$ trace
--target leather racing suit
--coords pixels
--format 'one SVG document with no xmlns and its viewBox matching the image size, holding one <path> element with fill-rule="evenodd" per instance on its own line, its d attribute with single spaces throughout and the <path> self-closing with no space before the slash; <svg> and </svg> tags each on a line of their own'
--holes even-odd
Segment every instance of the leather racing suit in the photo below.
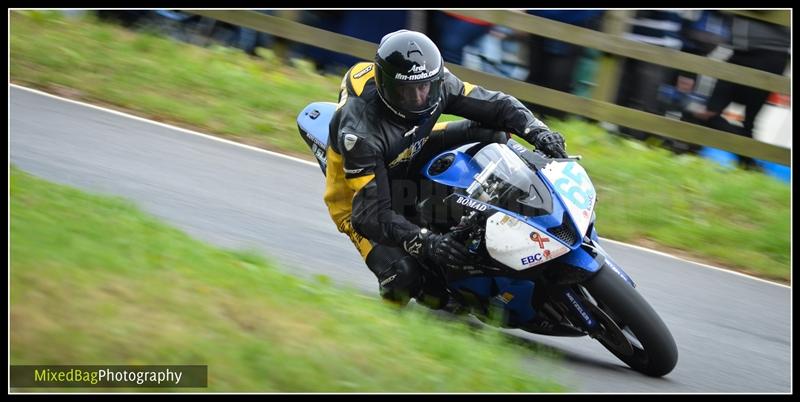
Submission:
<svg viewBox="0 0 800 402">
<path fill-rule="evenodd" d="M 404 121 L 388 111 L 376 92 L 374 63 L 365 62 L 354 65 L 343 77 L 337 108 L 330 123 L 327 156 L 325 202 L 339 231 L 348 235 L 372 272 L 378 277 L 382 297 L 400 302 L 403 298 L 396 294 L 398 289 L 404 290 L 407 298 L 434 293 L 435 305 L 441 301 L 443 294 L 420 280 L 420 271 L 425 271 L 402 246 L 419 235 L 421 229 L 392 207 L 392 181 L 416 178 L 423 163 L 440 152 L 457 144 L 507 140 L 507 135 L 497 130 L 518 134 L 531 143 L 534 135 L 549 129 L 514 97 L 462 81 L 445 68 L 440 105 L 429 116 L 413 123 Z M 443 112 L 469 119 L 456 122 L 436 123 Z"/>
</svg>

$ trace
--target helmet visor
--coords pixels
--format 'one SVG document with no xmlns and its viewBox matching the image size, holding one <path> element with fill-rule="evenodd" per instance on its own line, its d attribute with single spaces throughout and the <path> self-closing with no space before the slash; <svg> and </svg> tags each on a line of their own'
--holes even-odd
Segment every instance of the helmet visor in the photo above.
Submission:
<svg viewBox="0 0 800 402">
<path fill-rule="evenodd" d="M 396 82 L 388 88 L 386 92 L 389 98 L 389 102 L 404 112 L 417 113 L 426 111 L 436 104 L 439 100 L 440 90 L 439 80 L 408 83 Z"/>
</svg>

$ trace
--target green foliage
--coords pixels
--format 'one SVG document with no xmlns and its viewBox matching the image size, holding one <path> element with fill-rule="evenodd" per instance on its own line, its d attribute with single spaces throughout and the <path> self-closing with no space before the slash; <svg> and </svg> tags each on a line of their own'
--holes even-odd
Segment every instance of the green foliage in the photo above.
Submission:
<svg viewBox="0 0 800 402">
<path fill-rule="evenodd" d="M 521 358 L 534 359 L 553 366 L 549 357 L 506 342 L 498 330 L 471 331 L 465 324 L 440 320 L 420 309 L 399 310 L 350 289 L 335 288 L 325 276 L 309 282 L 274 269 L 262 256 L 250 251 L 225 251 L 203 244 L 141 212 L 127 201 L 87 194 L 74 189 L 46 182 L 11 168 L 10 364 L 208 364 L 208 389 L 165 389 L 169 391 L 250 392 L 561 392 L 566 390 L 552 381 L 531 376 L 521 367 Z M 148 390 L 116 388 L 105 392 Z M 48 392 L 53 389 L 24 389 L 28 391 Z"/>
</svg>

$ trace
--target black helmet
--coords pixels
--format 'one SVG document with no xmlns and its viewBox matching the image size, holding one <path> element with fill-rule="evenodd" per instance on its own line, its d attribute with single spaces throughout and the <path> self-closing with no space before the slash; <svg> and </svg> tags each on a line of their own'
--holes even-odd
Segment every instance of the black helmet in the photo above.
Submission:
<svg viewBox="0 0 800 402">
<path fill-rule="evenodd" d="M 406 121 L 417 123 L 434 112 L 441 101 L 442 84 L 444 73 L 443 59 L 438 49 L 431 39 L 422 33 L 406 30 L 400 30 L 386 35 L 382 38 L 375 57 L 377 92 L 384 103 L 392 112 Z"/>
</svg>

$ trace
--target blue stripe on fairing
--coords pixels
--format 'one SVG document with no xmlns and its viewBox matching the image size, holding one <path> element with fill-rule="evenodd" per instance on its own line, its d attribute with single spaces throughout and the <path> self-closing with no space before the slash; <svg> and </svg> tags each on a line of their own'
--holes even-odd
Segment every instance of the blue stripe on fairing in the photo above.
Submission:
<svg viewBox="0 0 800 402">
<path fill-rule="evenodd" d="M 606 265 L 624 280 L 631 286 L 635 288 L 636 286 L 634 281 L 630 277 L 608 254 L 599 244 L 598 240 L 592 239 L 597 251 L 604 256 L 606 261 Z"/>
<path fill-rule="evenodd" d="M 559 262 L 583 269 L 589 272 L 595 272 L 599 270 L 600 266 L 593 256 L 581 247 L 580 246 L 575 248 L 570 252 L 558 258 Z"/>
<path fill-rule="evenodd" d="M 466 189 L 473 181 L 474 176 L 481 172 L 480 167 L 473 161 L 471 156 L 463 152 L 457 151 L 446 151 L 431 159 L 424 167 L 422 173 L 431 180 L 444 185 Z M 428 173 L 431 165 L 437 160 L 448 154 L 453 154 L 455 158 L 451 165 L 443 172 L 437 175 L 431 175 Z"/>
</svg>

